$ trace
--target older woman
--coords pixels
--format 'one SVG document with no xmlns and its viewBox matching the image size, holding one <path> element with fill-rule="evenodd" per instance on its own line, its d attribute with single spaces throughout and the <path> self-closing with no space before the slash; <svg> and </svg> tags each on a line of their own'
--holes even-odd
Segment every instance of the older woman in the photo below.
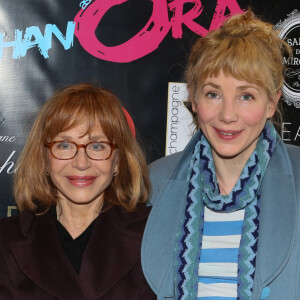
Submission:
<svg viewBox="0 0 300 300">
<path fill-rule="evenodd" d="M 79 84 L 64 88 L 55 94 L 43 107 L 38 115 L 24 149 L 19 159 L 19 166 L 15 175 L 14 188 L 16 202 L 21 213 L 19 216 L 1 220 L 0 227 L 0 299 L 59 299 L 63 300 L 106 299 L 156 299 L 146 282 L 142 273 L 140 261 L 140 244 L 149 209 L 145 205 L 149 190 L 149 182 L 145 160 L 126 119 L 121 104 L 115 95 L 104 89 L 87 84 Z"/>
<path fill-rule="evenodd" d="M 278 107 L 283 81 L 283 59 L 281 51 L 290 51 L 288 45 L 278 37 L 271 25 L 256 18 L 250 10 L 244 14 L 232 17 L 219 29 L 198 40 L 191 51 L 186 74 L 190 100 L 200 128 L 183 152 L 162 159 L 154 163 L 151 168 L 153 191 L 151 201 L 153 206 L 144 235 L 142 251 L 142 263 L 146 278 L 159 299 L 188 299 L 217 300 L 284 299 L 295 300 L 300 298 L 300 228 L 299 224 L 300 216 L 299 204 L 300 196 L 300 151 L 297 147 L 284 145 L 270 121 Z"/>
</svg>

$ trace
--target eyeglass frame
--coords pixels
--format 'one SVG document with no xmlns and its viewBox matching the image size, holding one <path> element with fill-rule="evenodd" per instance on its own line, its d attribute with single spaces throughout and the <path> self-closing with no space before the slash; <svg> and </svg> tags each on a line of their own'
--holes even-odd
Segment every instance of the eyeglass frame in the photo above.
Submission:
<svg viewBox="0 0 300 300">
<path fill-rule="evenodd" d="M 114 150 L 118 148 L 117 144 L 107 141 L 92 141 L 86 144 L 77 144 L 77 143 L 64 140 L 60 140 L 58 141 L 54 141 L 47 143 L 46 143 L 43 145 L 49 149 L 52 156 L 53 157 L 58 160 L 70 160 L 76 157 L 77 153 L 80 148 L 84 148 L 85 153 L 89 159 L 97 161 L 101 161 L 110 159 Z M 111 149 L 111 151 L 108 157 L 104 159 L 94 159 L 90 157 L 87 153 L 86 149 L 91 143 L 102 143 L 110 145 Z M 76 147 L 77 148 L 75 153 L 73 157 L 65 159 L 58 158 L 53 154 L 52 149 L 53 145 L 62 142 L 66 142 L 74 144 Z"/>
</svg>

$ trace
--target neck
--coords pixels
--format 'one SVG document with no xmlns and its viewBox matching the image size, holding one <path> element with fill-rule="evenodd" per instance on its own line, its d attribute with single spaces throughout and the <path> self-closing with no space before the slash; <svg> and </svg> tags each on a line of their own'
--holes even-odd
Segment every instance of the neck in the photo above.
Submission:
<svg viewBox="0 0 300 300">
<path fill-rule="evenodd" d="M 57 216 L 57 220 L 63 225 L 72 237 L 74 239 L 84 232 L 85 229 L 96 219 L 100 212 L 102 205 L 102 201 L 94 201 L 88 204 L 75 204 L 67 200 L 62 200 L 60 199 L 56 207 Z"/>
<path fill-rule="evenodd" d="M 220 193 L 223 195 L 228 195 L 234 187 L 239 178 L 246 163 L 251 154 L 251 153 L 242 157 L 234 158 L 225 158 L 221 157 L 216 153 L 212 150 L 212 154 L 214 162 L 217 180 L 219 185 Z"/>
</svg>

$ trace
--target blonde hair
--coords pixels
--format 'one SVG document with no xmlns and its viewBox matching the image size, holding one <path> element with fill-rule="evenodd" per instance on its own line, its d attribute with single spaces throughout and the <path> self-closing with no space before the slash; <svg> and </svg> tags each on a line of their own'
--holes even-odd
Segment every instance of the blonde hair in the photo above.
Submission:
<svg viewBox="0 0 300 300">
<path fill-rule="evenodd" d="M 284 81 L 284 74 L 283 51 L 287 51 L 290 55 L 292 53 L 289 45 L 278 36 L 278 32 L 274 30 L 272 24 L 263 21 L 257 18 L 250 9 L 243 14 L 236 15 L 227 20 L 221 28 L 210 32 L 204 37 L 198 39 L 191 50 L 185 75 L 189 91 L 189 99 L 190 103 L 196 102 L 197 89 L 206 78 L 218 76 L 219 72 L 223 71 L 225 75 L 244 80 L 258 85 L 264 88 L 271 99 L 281 88 Z"/>
<path fill-rule="evenodd" d="M 33 125 L 28 139 L 18 160 L 18 167 L 14 179 L 14 192 L 15 200 L 20 211 L 30 210 L 36 213 L 46 212 L 51 206 L 56 205 L 58 199 L 56 187 L 46 172 L 46 149 L 43 144 L 52 140 L 60 133 L 82 124 L 87 124 L 87 134 L 91 134 L 96 125 L 100 124 L 108 140 L 117 144 L 119 157 L 118 162 L 118 176 L 113 177 L 112 182 L 104 192 L 104 204 L 103 209 L 108 209 L 115 205 L 121 205 L 128 211 L 133 211 L 138 203 L 147 201 L 150 188 L 147 165 L 142 152 L 130 129 L 119 100 L 114 94 L 107 90 L 90 84 L 76 84 L 65 88 L 55 93 L 42 107 Z"/>
</svg>

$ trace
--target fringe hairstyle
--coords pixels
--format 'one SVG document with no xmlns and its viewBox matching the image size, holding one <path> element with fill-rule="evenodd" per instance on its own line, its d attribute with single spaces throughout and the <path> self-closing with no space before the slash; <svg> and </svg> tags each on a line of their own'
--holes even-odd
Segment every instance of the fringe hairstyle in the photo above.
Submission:
<svg viewBox="0 0 300 300">
<path fill-rule="evenodd" d="M 283 53 L 286 52 L 291 55 L 292 51 L 289 45 L 278 36 L 278 32 L 274 30 L 272 24 L 263 21 L 257 18 L 249 8 L 245 13 L 236 15 L 227 20 L 221 28 L 210 32 L 204 37 L 198 39 L 191 50 L 185 75 L 189 91 L 189 99 L 190 103 L 197 102 L 197 91 L 202 82 L 208 77 L 213 77 L 218 76 L 219 72 L 223 71 L 225 75 L 250 82 L 262 87 L 266 90 L 269 97 L 273 100 L 275 93 L 281 90 L 284 80 L 284 72 Z M 275 114 L 272 120 L 275 123 L 281 123 L 281 112 L 277 105 Z"/>
<path fill-rule="evenodd" d="M 122 206 L 128 211 L 133 211 L 138 204 L 147 200 L 150 189 L 150 185 L 147 165 L 143 154 L 128 125 L 120 102 L 116 96 L 108 90 L 89 84 L 76 84 L 62 89 L 55 93 L 42 107 L 33 125 L 28 139 L 18 160 L 18 167 L 14 179 L 14 192 L 15 200 L 20 211 L 30 210 L 37 214 L 45 212 L 58 202 L 57 189 L 46 172 L 46 154 L 49 150 L 44 147 L 44 143 L 51 141 L 60 133 L 82 124 L 87 124 L 87 134 L 91 134 L 96 125 L 100 124 L 108 140 L 117 144 L 119 156 L 118 165 L 118 176 L 113 177 L 112 182 L 104 192 L 104 200 L 103 209 L 108 209 L 116 204 Z"/>
</svg>

